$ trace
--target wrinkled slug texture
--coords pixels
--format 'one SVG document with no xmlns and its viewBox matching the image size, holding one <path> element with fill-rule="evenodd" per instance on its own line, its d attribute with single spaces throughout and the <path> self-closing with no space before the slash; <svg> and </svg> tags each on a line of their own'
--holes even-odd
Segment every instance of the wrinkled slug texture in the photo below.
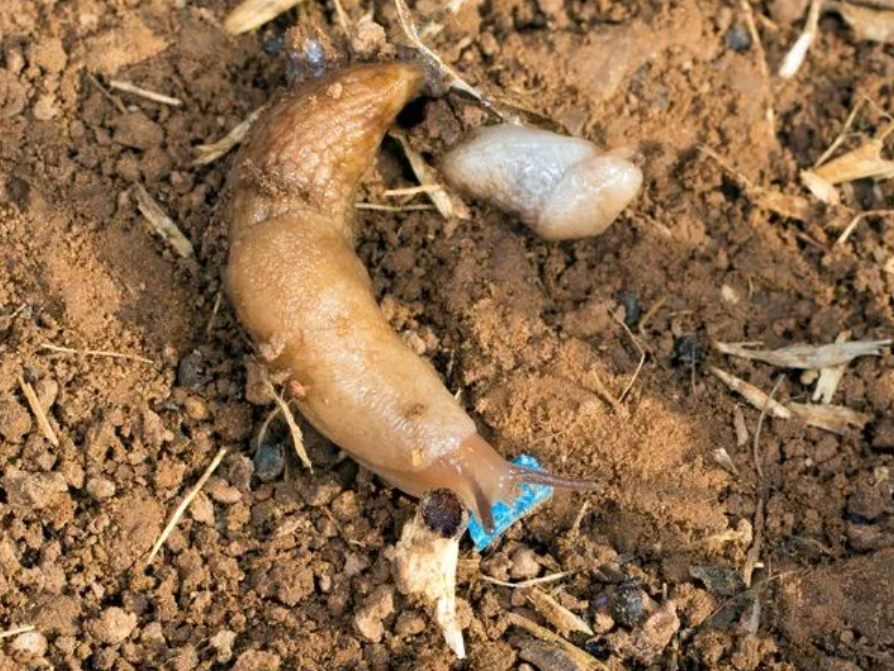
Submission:
<svg viewBox="0 0 894 671">
<path fill-rule="evenodd" d="M 479 128 L 469 140 L 450 150 L 441 162 L 441 169 L 450 184 L 474 197 L 487 201 L 516 216 L 541 237 L 551 240 L 562 240 L 600 235 L 636 196 L 642 184 L 642 172 L 619 152 L 602 153 L 591 142 L 546 131 L 508 124 Z"/>
<path fill-rule="evenodd" d="M 301 412 L 319 431 L 367 467 L 414 496 L 439 487 L 451 488 L 489 525 L 491 503 L 512 496 L 512 487 L 523 480 L 573 487 L 587 487 L 590 483 L 566 480 L 506 463 L 478 434 L 473 421 L 444 386 L 433 368 L 406 347 L 381 314 L 367 272 L 354 251 L 353 201 L 360 180 L 373 162 L 378 145 L 400 109 L 421 89 L 424 74 L 414 64 L 394 63 L 352 66 L 288 91 L 260 117 L 240 152 L 230 176 L 230 252 L 225 283 L 240 318 L 272 367 L 286 373 L 307 391 L 297 402 Z"/>
</svg>

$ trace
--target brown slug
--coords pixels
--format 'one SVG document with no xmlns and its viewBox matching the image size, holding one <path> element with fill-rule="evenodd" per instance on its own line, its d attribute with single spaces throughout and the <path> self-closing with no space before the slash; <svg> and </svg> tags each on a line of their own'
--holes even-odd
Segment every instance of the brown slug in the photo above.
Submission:
<svg viewBox="0 0 894 671">
<path fill-rule="evenodd" d="M 225 282 L 237 313 L 270 365 L 301 385 L 306 392 L 296 401 L 302 414 L 319 431 L 369 469 L 412 496 L 443 487 L 455 491 L 488 529 L 493 529 L 492 504 L 513 499 L 515 485 L 526 482 L 576 489 L 592 489 L 594 482 L 567 479 L 508 463 L 478 434 L 474 422 L 444 386 L 432 366 L 411 351 L 393 331 L 379 309 L 369 275 L 354 250 L 353 202 L 360 180 L 371 165 L 385 133 L 405 104 L 419 93 L 425 76 L 419 66 L 398 62 L 347 67 L 287 91 L 257 120 L 230 173 L 229 235 L 231 243 Z"/>
</svg>

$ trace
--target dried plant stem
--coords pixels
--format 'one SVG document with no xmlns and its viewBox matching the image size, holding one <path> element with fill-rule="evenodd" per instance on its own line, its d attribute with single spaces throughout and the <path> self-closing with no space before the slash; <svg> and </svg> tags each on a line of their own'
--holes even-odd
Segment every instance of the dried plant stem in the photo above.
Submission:
<svg viewBox="0 0 894 671">
<path fill-rule="evenodd" d="M 30 632 L 35 631 L 36 627 L 33 625 L 24 625 L 22 626 L 14 627 L 4 631 L 0 632 L 0 640 L 7 638 L 13 637 L 21 634 Z"/>
<path fill-rule="evenodd" d="M 759 561 L 762 544 L 762 539 L 765 523 L 765 502 L 767 494 L 765 486 L 762 464 L 763 459 L 760 449 L 760 437 L 764 420 L 771 403 L 784 377 L 780 375 L 774 385 L 761 411 L 755 432 L 753 446 L 753 457 L 758 483 L 758 497 L 753 527 L 753 542 L 747 553 L 742 572 L 744 585 L 750 588 L 754 569 Z"/>
<path fill-rule="evenodd" d="M 18 379 L 19 385 L 29 405 L 37 420 L 39 426 L 46 439 L 55 447 L 59 447 L 59 440 L 48 418 L 32 385 L 19 374 Z"/>
<path fill-rule="evenodd" d="M 418 186 L 392 189 L 387 190 L 382 193 L 383 197 L 392 197 L 409 196 L 424 193 L 430 193 L 436 191 L 443 191 L 444 187 L 439 184 L 423 184 Z"/>
<path fill-rule="evenodd" d="M 853 218 L 835 242 L 835 246 L 845 243 L 861 221 L 866 218 L 874 216 L 887 216 L 894 215 L 894 210 L 887 209 L 885 210 L 871 210 L 859 213 Z"/>
<path fill-rule="evenodd" d="M 575 570 L 568 571 L 557 573 L 517 582 L 513 582 L 503 581 L 484 574 L 480 575 L 481 579 L 486 582 L 499 586 L 517 589 L 521 589 L 543 584 L 553 583 L 564 579 L 579 572 Z"/>
<path fill-rule="evenodd" d="M 220 448 L 220 449 L 194 486 L 187 494 L 175 510 L 172 516 L 153 546 L 146 561 L 145 566 L 148 567 L 188 507 L 204 486 L 207 481 L 218 467 L 227 453 L 227 448 Z"/>
<path fill-rule="evenodd" d="M 266 106 L 262 106 L 255 110 L 245 119 L 234 127 L 221 139 L 213 143 L 199 145 L 194 148 L 193 166 L 205 165 L 213 162 L 226 154 L 241 143 L 254 123 Z"/>
<path fill-rule="evenodd" d="M 431 211 L 436 209 L 435 206 L 426 204 L 412 204 L 400 206 L 396 206 L 364 202 L 358 202 L 354 204 L 356 209 L 365 210 L 391 212 L 416 211 Z"/>
<path fill-rule="evenodd" d="M 510 624 L 523 629 L 537 638 L 554 644 L 561 648 L 575 663 L 577 667 L 586 671 L 607 671 L 609 667 L 579 648 L 570 643 L 561 637 L 527 618 L 511 611 L 507 616 Z"/>
<path fill-rule="evenodd" d="M 177 253 L 184 258 L 191 257 L 195 254 L 191 243 L 168 215 L 162 209 L 141 184 L 134 184 L 134 191 L 138 208 L 149 223 L 156 234 L 168 241 Z"/>
<path fill-rule="evenodd" d="M 293 445 L 297 456 L 303 465 L 307 468 L 310 473 L 313 473 L 313 467 L 304 447 L 303 440 L 303 434 L 295 419 L 290 407 L 283 397 L 276 392 L 269 380 L 265 380 L 268 392 L 274 400 L 282 413 L 289 429 Z"/>
<path fill-rule="evenodd" d="M 119 113 L 124 114 L 128 111 L 119 98 L 111 94 L 99 81 L 93 74 L 88 72 L 86 75 L 87 78 L 101 93 L 105 97 L 115 106 Z"/>
<path fill-rule="evenodd" d="M 615 314 L 611 313 L 611 315 L 622 327 L 628 335 L 640 354 L 640 358 L 637 366 L 632 376 L 627 385 L 618 398 L 617 403 L 621 405 L 633 387 L 643 367 L 646 360 L 646 351 L 641 345 L 636 337 L 629 328 L 624 321 L 617 317 Z"/>
<path fill-rule="evenodd" d="M 127 81 L 121 80 L 113 79 L 109 81 L 109 87 L 120 91 L 133 94 L 153 101 L 162 104 L 178 107 L 184 105 L 180 99 L 162 94 L 137 86 Z"/>
<path fill-rule="evenodd" d="M 101 350 L 94 350 L 90 349 L 82 350 L 71 348 L 58 346 L 51 343 L 43 343 L 39 349 L 61 353 L 85 356 L 103 357 L 117 359 L 137 361 L 142 363 L 153 364 L 154 360 L 138 355 Z"/>
</svg>

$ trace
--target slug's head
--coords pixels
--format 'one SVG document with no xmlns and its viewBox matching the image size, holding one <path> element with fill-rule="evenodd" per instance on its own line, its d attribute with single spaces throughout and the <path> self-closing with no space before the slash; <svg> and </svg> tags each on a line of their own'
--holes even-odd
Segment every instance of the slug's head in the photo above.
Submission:
<svg viewBox="0 0 894 671">
<path fill-rule="evenodd" d="M 510 505 L 517 494 L 516 486 L 527 483 L 577 490 L 593 490 L 600 487 L 598 482 L 565 478 L 507 462 L 477 433 L 465 440 L 454 452 L 442 456 L 428 467 L 413 474 L 413 479 L 424 489 L 447 488 L 455 492 L 476 516 L 489 533 L 494 530 L 493 505 L 500 500 Z"/>
</svg>

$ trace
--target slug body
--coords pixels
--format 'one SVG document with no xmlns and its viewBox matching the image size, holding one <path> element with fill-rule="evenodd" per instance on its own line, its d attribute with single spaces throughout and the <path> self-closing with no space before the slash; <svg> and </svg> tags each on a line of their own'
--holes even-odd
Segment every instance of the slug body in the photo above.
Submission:
<svg viewBox="0 0 894 671">
<path fill-rule="evenodd" d="M 413 496 L 441 487 L 455 491 L 487 527 L 492 525 L 491 504 L 511 497 L 515 484 L 527 481 L 586 489 L 591 483 L 563 479 L 506 463 L 477 433 L 475 424 L 444 386 L 433 368 L 409 349 L 387 323 L 376 302 L 370 278 L 354 250 L 353 201 L 359 182 L 373 161 L 382 137 L 402 107 L 421 90 L 424 74 L 413 64 L 355 65 L 288 91 L 257 120 L 230 174 L 230 252 L 225 281 L 236 310 L 267 361 L 302 386 L 306 392 L 297 399 L 300 411 L 318 430 L 368 468 Z"/>
<path fill-rule="evenodd" d="M 623 156 L 625 151 L 602 153 L 590 142 L 545 131 L 507 124 L 481 128 L 469 139 L 451 150 L 441 162 L 441 169 L 450 184 L 474 197 L 486 200 L 517 217 L 544 239 L 563 240 L 600 235 L 639 192 L 642 182 L 641 170 Z"/>
</svg>

